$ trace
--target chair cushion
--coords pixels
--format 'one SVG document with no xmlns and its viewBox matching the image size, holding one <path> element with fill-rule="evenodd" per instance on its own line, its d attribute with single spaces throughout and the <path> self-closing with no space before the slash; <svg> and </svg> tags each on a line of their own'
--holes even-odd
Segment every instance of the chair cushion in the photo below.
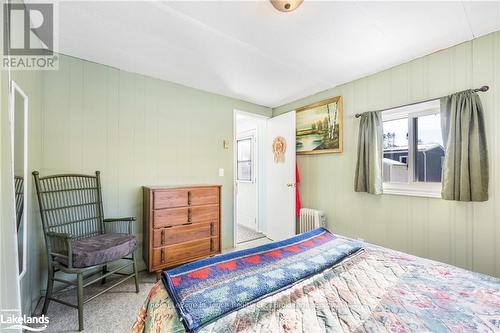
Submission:
<svg viewBox="0 0 500 333">
<path fill-rule="evenodd" d="M 132 252 L 136 248 L 137 242 L 135 236 L 121 233 L 109 233 L 78 240 L 73 243 L 73 267 L 82 268 L 106 263 L 123 258 Z"/>
</svg>

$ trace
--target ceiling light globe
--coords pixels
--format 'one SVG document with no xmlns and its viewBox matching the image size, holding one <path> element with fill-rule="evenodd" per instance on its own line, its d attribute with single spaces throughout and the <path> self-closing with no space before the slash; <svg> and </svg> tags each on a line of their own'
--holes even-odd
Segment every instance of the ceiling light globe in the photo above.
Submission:
<svg viewBox="0 0 500 333">
<path fill-rule="evenodd" d="M 303 0 L 270 0 L 270 1 L 275 8 L 280 11 L 285 12 L 289 12 L 294 10 L 300 6 L 302 4 Z"/>
</svg>

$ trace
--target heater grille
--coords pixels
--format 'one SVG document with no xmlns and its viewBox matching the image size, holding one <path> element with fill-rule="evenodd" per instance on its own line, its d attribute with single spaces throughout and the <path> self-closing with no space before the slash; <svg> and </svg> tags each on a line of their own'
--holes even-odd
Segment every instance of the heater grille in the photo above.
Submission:
<svg viewBox="0 0 500 333">
<path fill-rule="evenodd" d="M 326 219 L 325 215 L 323 211 L 313 209 L 305 208 L 300 209 L 299 229 L 299 233 L 306 232 L 315 229 L 319 227 L 325 227 L 326 223 Z"/>
</svg>

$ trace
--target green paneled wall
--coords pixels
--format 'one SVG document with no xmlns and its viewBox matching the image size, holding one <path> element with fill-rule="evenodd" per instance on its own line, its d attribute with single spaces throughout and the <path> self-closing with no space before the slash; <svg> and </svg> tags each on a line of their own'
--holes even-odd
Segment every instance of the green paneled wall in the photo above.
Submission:
<svg viewBox="0 0 500 333">
<path fill-rule="evenodd" d="M 135 216 L 139 219 L 134 231 L 142 242 L 142 185 L 206 183 L 222 184 L 222 248 L 232 247 L 233 235 L 232 217 L 233 213 L 232 149 L 223 149 L 223 140 L 233 140 L 233 108 L 266 115 L 271 115 L 271 109 L 168 82 L 122 71 L 114 68 L 66 56 L 61 56 L 58 71 L 46 71 L 43 76 L 43 108 L 41 120 L 41 175 L 66 172 L 90 173 L 100 169 L 103 185 L 104 207 L 106 216 Z M 225 168 L 225 177 L 218 177 L 218 168 Z"/>
<path fill-rule="evenodd" d="M 298 161 L 301 177 L 300 190 L 303 206 L 325 210 L 329 226 L 335 232 L 353 237 L 358 237 L 377 244 L 500 277 L 500 151 L 500 61 L 500 31 L 390 69 L 334 88 L 274 109 L 273 116 L 278 115 L 310 103 L 342 94 L 344 101 L 344 153 L 338 154 L 299 156 Z M 480 95 L 486 112 L 490 170 L 490 201 L 483 203 L 469 203 L 453 202 L 436 199 L 389 195 L 376 196 L 354 192 L 353 188 L 357 141 L 358 119 L 354 118 L 355 113 L 397 106 L 411 102 L 423 100 L 483 85 L 490 85 L 490 91 Z"/>
<path fill-rule="evenodd" d="M 142 185 L 165 184 L 213 183 L 223 184 L 222 201 L 222 247 L 227 248 L 233 245 L 233 217 L 232 147 L 223 149 L 223 139 L 231 141 L 233 136 L 233 110 L 237 109 L 270 116 L 272 109 L 141 75 L 126 72 L 110 67 L 67 56 L 60 55 L 59 70 L 42 72 L 30 71 L 12 72 L 12 77 L 29 96 L 29 170 L 40 170 L 42 175 L 58 173 L 92 173 L 96 170 L 101 170 L 105 216 L 135 216 L 139 219 L 133 229 L 138 238 L 142 243 Z M 32 199 L 29 205 L 29 270 L 21 285 L 23 312 L 30 313 L 46 284 L 45 251 L 36 201 L 30 178 L 28 184 Z M 7 101 L 7 73 L 2 73 L 2 101 Z M 8 134 L 8 124 L 2 120 L 2 132 Z M 218 168 L 225 168 L 225 177 L 218 177 Z M 2 170 L 10 161 L 2 159 Z M 8 149 L 7 142 L 2 141 L 2 149 Z"/>
</svg>

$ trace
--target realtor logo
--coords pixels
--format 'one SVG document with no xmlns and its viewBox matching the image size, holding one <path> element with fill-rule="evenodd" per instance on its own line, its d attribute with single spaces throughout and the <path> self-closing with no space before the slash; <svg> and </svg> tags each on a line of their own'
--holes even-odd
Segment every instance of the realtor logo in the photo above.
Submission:
<svg viewBox="0 0 500 333">
<path fill-rule="evenodd" d="M 4 37 L 2 68 L 33 70 L 48 70 L 57 69 L 57 56 L 53 54 L 57 52 L 56 45 L 56 24 L 54 3 L 7 3 L 3 5 L 4 31 Z"/>
</svg>

